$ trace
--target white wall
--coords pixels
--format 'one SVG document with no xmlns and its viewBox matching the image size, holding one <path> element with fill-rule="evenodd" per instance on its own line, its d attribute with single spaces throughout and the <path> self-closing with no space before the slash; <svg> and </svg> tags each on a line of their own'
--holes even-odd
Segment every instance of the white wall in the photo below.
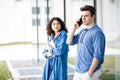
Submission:
<svg viewBox="0 0 120 80">
<path fill-rule="evenodd" d="M 21 2 L 15 2 L 15 0 L 0 0 L 0 22 L 1 20 L 0 24 L 1 28 L 0 29 L 0 43 L 7 43 L 11 42 L 24 41 L 32 41 L 32 30 L 31 15 L 31 3 L 27 2 L 28 3 L 24 2 L 20 1 Z"/>
<path fill-rule="evenodd" d="M 97 5 L 97 24 L 100 25 L 100 28 L 101 26 L 106 36 L 107 41 L 112 41 L 117 39 L 120 34 L 119 31 L 120 27 L 119 29 L 119 21 L 118 23 L 119 19 L 118 21 L 119 18 L 117 17 L 120 17 L 119 12 L 120 12 L 120 8 L 118 4 L 120 3 L 119 0 L 114 0 L 114 2 L 113 2 L 110 0 L 98 0 Z"/>
<path fill-rule="evenodd" d="M 32 18 L 34 17 L 32 14 L 32 6 L 35 6 L 35 2 L 32 0 L 33 1 L 28 1 L 22 0 L 17 2 L 14 0 L 0 0 L 0 27 L 1 25 L 0 32 L 0 43 L 4 43 L 20 41 L 31 41 L 36 42 L 36 27 L 33 27 L 32 24 Z M 114 0 L 114 3 L 111 2 L 111 0 L 97 0 L 97 24 L 102 28 L 105 33 L 107 41 L 109 41 L 116 40 L 120 34 L 119 30 L 120 30 L 119 24 L 120 18 L 120 5 L 119 7 L 120 1 L 118 0 Z M 72 26 L 73 26 L 75 21 L 80 17 L 80 7 L 86 4 L 90 4 L 93 5 L 93 0 L 84 1 L 80 0 L 66 0 L 66 24 L 69 30 Z M 46 4 L 45 0 L 40 0 L 39 5 L 39 6 L 43 7 L 41 9 L 41 13 L 38 17 L 42 19 L 42 26 L 39 27 L 39 42 L 42 43 L 46 42 L 46 25 L 45 21 L 46 17 L 45 10 L 44 11 Z M 50 5 L 52 11 L 50 13 L 50 18 L 57 16 L 63 19 L 63 0 L 59 1 L 53 0 L 49 0 L 51 1 L 49 5 Z"/>
</svg>

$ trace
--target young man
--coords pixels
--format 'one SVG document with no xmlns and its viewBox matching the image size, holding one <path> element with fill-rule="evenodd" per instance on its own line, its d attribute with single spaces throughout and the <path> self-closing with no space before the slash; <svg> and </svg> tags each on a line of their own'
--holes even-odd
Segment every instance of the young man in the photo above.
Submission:
<svg viewBox="0 0 120 80">
<path fill-rule="evenodd" d="M 88 5 L 84 5 L 86 6 L 80 8 L 80 9 L 82 13 L 82 17 L 81 15 L 82 20 L 82 24 L 86 26 L 86 28 L 81 30 L 78 34 L 74 34 L 75 32 L 79 27 L 77 20 L 76 23 L 75 23 L 71 32 L 69 36 L 68 35 L 67 44 L 68 44 L 72 45 L 77 44 L 77 58 L 76 69 L 73 80 L 99 80 L 99 79 L 101 72 L 101 67 L 104 61 L 105 42 L 105 38 L 104 34 L 98 25 L 95 24 L 95 15 L 96 9 L 92 6 Z"/>
</svg>

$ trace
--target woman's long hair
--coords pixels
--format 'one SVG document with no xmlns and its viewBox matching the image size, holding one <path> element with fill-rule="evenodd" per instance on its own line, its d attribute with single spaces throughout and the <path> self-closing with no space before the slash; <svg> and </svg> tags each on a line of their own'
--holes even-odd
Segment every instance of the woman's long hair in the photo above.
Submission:
<svg viewBox="0 0 120 80">
<path fill-rule="evenodd" d="M 52 29 L 52 25 L 51 25 L 54 20 L 56 20 L 60 23 L 61 27 L 60 31 L 63 30 L 67 32 L 68 32 L 68 31 L 64 22 L 58 17 L 53 17 L 48 23 L 46 28 L 47 32 L 47 35 L 50 36 L 51 34 L 55 35 L 54 31 Z"/>
</svg>

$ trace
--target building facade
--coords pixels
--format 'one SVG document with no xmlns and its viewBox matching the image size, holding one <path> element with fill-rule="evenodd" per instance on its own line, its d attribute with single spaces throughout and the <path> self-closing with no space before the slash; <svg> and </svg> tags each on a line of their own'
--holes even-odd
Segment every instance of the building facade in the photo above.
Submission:
<svg viewBox="0 0 120 80">
<path fill-rule="evenodd" d="M 106 36 L 107 42 L 110 42 L 111 46 L 113 43 L 115 46 L 119 46 L 115 44 L 118 43 L 120 43 L 120 31 L 119 33 L 120 28 L 119 25 L 120 25 L 119 21 L 120 13 L 120 5 L 119 7 L 120 1 L 118 0 L 0 0 L 0 18 L 1 24 L 0 22 L 1 27 L 0 32 L 0 36 L 1 40 L 0 43 L 19 42 L 23 41 L 27 42 L 40 43 L 45 43 L 47 42 L 46 31 L 46 25 L 49 19 L 55 16 L 59 17 L 65 21 L 68 28 L 69 29 L 73 26 L 74 22 L 80 17 L 80 7 L 84 5 L 88 4 L 92 5 L 96 7 L 97 11 L 96 23 L 102 28 Z"/>
</svg>

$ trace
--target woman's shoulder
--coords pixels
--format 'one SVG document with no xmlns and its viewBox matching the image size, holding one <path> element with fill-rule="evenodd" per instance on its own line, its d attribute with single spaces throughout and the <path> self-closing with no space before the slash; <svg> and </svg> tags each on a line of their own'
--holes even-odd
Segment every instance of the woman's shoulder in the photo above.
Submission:
<svg viewBox="0 0 120 80">
<path fill-rule="evenodd" d="M 61 30 L 60 33 L 61 36 L 67 36 L 67 32 L 63 30 Z"/>
<path fill-rule="evenodd" d="M 61 30 L 60 33 L 63 34 L 67 34 L 67 32 L 63 30 Z"/>
</svg>

